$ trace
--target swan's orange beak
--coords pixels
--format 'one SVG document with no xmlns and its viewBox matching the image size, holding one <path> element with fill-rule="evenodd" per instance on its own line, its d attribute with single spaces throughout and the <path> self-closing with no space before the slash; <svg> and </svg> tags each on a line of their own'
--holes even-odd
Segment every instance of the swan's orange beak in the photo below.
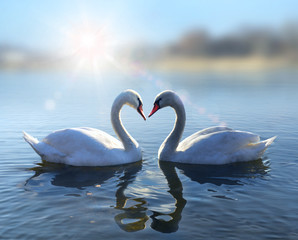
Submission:
<svg viewBox="0 0 298 240">
<path fill-rule="evenodd" d="M 143 105 L 139 105 L 139 107 L 137 109 L 138 113 L 142 116 L 145 121 L 146 119 L 146 118 L 143 111 L 142 106 Z"/>
<path fill-rule="evenodd" d="M 160 107 L 159 106 L 157 103 L 154 103 L 154 106 L 151 112 L 148 117 L 150 117 L 158 110 L 159 110 Z"/>
</svg>

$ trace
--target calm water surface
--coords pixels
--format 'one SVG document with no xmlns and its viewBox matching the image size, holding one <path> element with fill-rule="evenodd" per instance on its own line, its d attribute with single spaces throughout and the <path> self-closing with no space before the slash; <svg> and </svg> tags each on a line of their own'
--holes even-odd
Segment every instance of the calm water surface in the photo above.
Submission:
<svg viewBox="0 0 298 240">
<path fill-rule="evenodd" d="M 188 239 L 192 237 L 206 239 L 298 239 L 298 127 L 298 90 L 297 73 L 277 72 L 245 75 L 216 76 L 209 74 L 194 75 L 178 74 L 156 74 L 148 76 L 130 76 L 110 75 L 98 77 L 78 77 L 70 74 L 28 73 L 0 73 L 0 158 L 1 162 L 0 175 L 0 239 L 97 239 L 105 237 L 112 239 Z M 110 108 L 115 97 L 123 90 L 129 88 L 135 89 L 143 96 L 144 110 L 147 116 L 151 109 L 155 95 L 168 86 L 178 91 L 185 101 L 187 119 L 184 138 L 200 129 L 222 123 L 233 128 L 255 132 L 263 139 L 277 135 L 277 139 L 264 155 L 263 159 L 247 163 L 218 166 L 192 166 L 180 164 L 158 163 L 157 154 L 159 146 L 173 127 L 175 117 L 172 109 L 164 109 L 145 122 L 136 111 L 128 107 L 124 107 L 122 113 L 123 122 L 127 129 L 141 145 L 143 150 L 143 162 L 122 166 L 101 168 L 75 167 L 63 165 L 42 163 L 41 159 L 22 138 L 23 130 L 40 139 L 56 129 L 85 126 L 98 128 L 115 136 L 110 123 Z"/>
</svg>

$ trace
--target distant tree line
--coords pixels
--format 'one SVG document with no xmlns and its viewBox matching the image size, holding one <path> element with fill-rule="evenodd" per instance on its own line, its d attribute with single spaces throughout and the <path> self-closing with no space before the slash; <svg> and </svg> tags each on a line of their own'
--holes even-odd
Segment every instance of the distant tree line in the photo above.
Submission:
<svg viewBox="0 0 298 240">
<path fill-rule="evenodd" d="M 244 27 L 236 32 L 216 37 L 211 35 L 205 30 L 199 29 L 195 29 L 186 33 L 179 39 L 170 44 L 163 46 L 154 47 L 149 45 L 141 45 L 133 48 L 130 54 L 132 58 L 142 60 L 148 60 L 163 57 L 206 57 L 210 58 L 229 57 L 245 57 L 253 55 L 259 55 L 268 57 L 280 56 L 298 58 L 298 23 L 285 24 L 280 30 L 276 30 L 266 27 Z"/>
</svg>

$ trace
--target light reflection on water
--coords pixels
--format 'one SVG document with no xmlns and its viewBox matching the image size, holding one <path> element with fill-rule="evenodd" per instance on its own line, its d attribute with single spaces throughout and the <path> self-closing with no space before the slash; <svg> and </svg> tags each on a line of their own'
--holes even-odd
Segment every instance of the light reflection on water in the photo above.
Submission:
<svg viewBox="0 0 298 240">
<path fill-rule="evenodd" d="M 242 178 L 252 178 L 261 177 L 266 174 L 269 168 L 263 164 L 262 160 L 255 160 L 257 161 L 246 163 L 239 163 L 222 166 L 217 166 L 201 165 L 195 166 L 183 164 L 160 162 L 159 166 L 166 179 L 169 188 L 168 192 L 171 194 L 175 201 L 174 210 L 172 211 L 172 205 L 165 203 L 161 204 L 160 210 L 153 210 L 149 211 L 147 202 L 145 198 L 133 198 L 125 196 L 125 191 L 129 185 L 133 183 L 137 175 L 142 169 L 142 162 L 125 165 L 109 167 L 76 167 L 59 164 L 43 162 L 30 169 L 36 173 L 25 181 L 24 190 L 40 194 L 61 194 L 61 189 L 59 192 L 56 187 L 63 187 L 64 196 L 77 197 L 83 197 L 100 198 L 97 194 L 105 187 L 105 183 L 110 179 L 115 178 L 116 183 L 115 194 L 115 204 L 110 206 L 122 212 L 114 215 L 114 220 L 121 229 L 128 232 L 143 230 L 148 219 L 152 218 L 151 228 L 157 231 L 165 233 L 176 232 L 179 227 L 179 223 L 182 217 L 182 212 L 187 202 L 183 197 L 183 185 L 176 172 L 176 167 L 183 174 L 193 181 L 197 182 L 200 184 L 210 183 L 218 186 L 225 185 L 244 185 L 241 181 Z M 217 195 L 212 196 L 229 200 L 237 200 L 225 196 Z M 209 188 L 208 191 L 213 191 Z"/>
<path fill-rule="evenodd" d="M 234 84 L 212 79 L 211 83 L 201 82 L 193 86 L 189 79 L 196 78 L 200 80 L 202 76 L 171 75 L 159 76 L 165 79 L 174 79 L 173 85 L 191 101 L 192 105 L 186 104 L 187 119 L 184 138 L 200 129 L 214 125 L 207 113 L 215 115 L 230 127 L 254 132 L 260 134 L 262 138 L 278 135 L 276 142 L 267 151 L 263 159 L 247 163 L 240 163 L 221 166 L 198 166 L 157 162 L 157 151 L 160 144 L 173 127 L 175 117 L 172 109 L 165 109 L 156 117 L 144 122 L 135 111 L 128 107 L 124 108 L 121 114 L 125 127 L 143 148 L 143 162 L 115 167 L 96 168 L 74 167 L 58 164 L 42 163 L 39 157 L 22 139 L 23 130 L 40 139 L 52 131 L 60 128 L 86 126 L 99 128 L 115 136 L 109 120 L 111 103 L 121 90 L 128 88 L 136 89 L 143 97 L 145 114 L 151 110 L 154 97 L 160 90 L 153 83 L 138 79 L 124 79 L 118 76 L 107 76 L 108 81 L 95 82 L 89 79 L 77 79 L 62 75 L 14 74 L 2 75 L 0 85 L 1 114 L 0 123 L 0 156 L 2 166 L 0 172 L 0 215 L 1 235 L 4 239 L 55 238 L 71 238 L 76 239 L 106 237 L 119 239 L 124 237 L 154 239 L 167 239 L 169 232 L 172 239 L 188 239 L 192 237 L 229 238 L 251 239 L 251 236 L 257 236 L 261 239 L 270 238 L 296 239 L 298 231 L 296 224 L 298 215 L 297 198 L 297 176 L 298 164 L 296 143 L 298 135 L 295 125 L 298 119 L 296 108 L 298 84 L 291 81 L 285 82 L 277 81 L 261 82 L 257 85 L 252 85 L 246 82 Z M 48 98 L 55 102 L 50 108 L 44 106 Z M 199 108 L 204 108 L 206 112 L 198 111 Z M 283 74 L 279 78 L 285 79 Z"/>
</svg>

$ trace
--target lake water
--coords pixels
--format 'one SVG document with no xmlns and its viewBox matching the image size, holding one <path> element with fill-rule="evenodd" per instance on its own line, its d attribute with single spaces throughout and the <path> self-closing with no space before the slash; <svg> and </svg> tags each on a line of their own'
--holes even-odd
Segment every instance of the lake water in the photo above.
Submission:
<svg viewBox="0 0 298 240">
<path fill-rule="evenodd" d="M 159 73 L 111 74 L 96 76 L 78 76 L 71 74 L 36 73 L 0 73 L 0 215 L 0 239 L 7 239 L 149 239 L 298 239 L 298 88 L 297 73 L 281 71 L 267 73 L 229 74 L 222 75 L 208 74 Z M 235 129 L 250 131 L 259 134 L 263 139 L 278 135 L 277 139 L 264 155 L 263 159 L 245 163 L 215 166 L 157 163 L 157 149 L 173 127 L 175 116 L 171 108 L 163 109 L 145 122 L 136 111 L 128 107 L 123 107 L 122 116 L 123 124 L 143 149 L 143 162 L 123 166 L 99 168 L 77 167 L 55 164 L 42 164 L 40 158 L 22 138 L 23 130 L 41 139 L 54 130 L 71 127 L 87 126 L 101 129 L 114 136 L 110 121 L 110 108 L 115 97 L 124 89 L 131 88 L 139 92 L 144 102 L 144 111 L 147 116 L 153 105 L 153 100 L 158 93 L 168 87 L 179 92 L 185 102 L 187 120 L 183 138 L 203 128 L 223 124 Z"/>
</svg>

